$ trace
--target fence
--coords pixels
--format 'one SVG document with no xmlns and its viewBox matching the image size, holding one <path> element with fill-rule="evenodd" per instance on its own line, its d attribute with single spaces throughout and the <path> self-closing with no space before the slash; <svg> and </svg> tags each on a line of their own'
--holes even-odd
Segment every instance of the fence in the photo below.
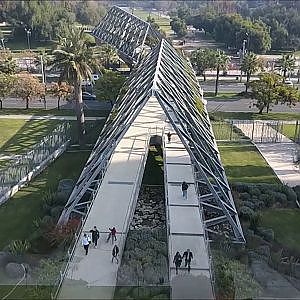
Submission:
<svg viewBox="0 0 300 300">
<path fill-rule="evenodd" d="M 40 143 L 36 144 L 33 149 L 22 155 L 16 157 L 11 165 L 2 169 L 1 168 L 0 181 L 0 204 L 8 199 L 13 193 L 14 186 L 22 186 L 43 169 L 44 166 L 54 158 L 59 155 L 59 150 L 69 142 L 70 123 L 64 123 L 57 126 L 52 132 L 52 133 L 42 139 Z"/>
</svg>

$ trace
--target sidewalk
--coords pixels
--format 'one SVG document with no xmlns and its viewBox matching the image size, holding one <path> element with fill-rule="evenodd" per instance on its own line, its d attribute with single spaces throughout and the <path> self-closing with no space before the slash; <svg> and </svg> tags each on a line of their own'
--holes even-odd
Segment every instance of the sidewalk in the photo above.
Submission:
<svg viewBox="0 0 300 300">
<path fill-rule="evenodd" d="M 300 170 L 295 166 L 294 159 L 295 154 L 296 150 L 300 146 L 295 143 L 283 135 L 279 133 L 274 129 L 270 127 L 268 131 L 278 135 L 281 142 L 276 143 L 272 142 L 269 143 L 267 142 L 260 143 L 261 137 L 262 128 L 264 123 L 261 123 L 261 131 L 259 128 L 254 132 L 253 141 L 259 151 L 273 170 L 281 182 L 288 185 L 292 187 L 300 184 Z M 250 119 L 248 124 L 246 120 L 244 124 L 236 123 L 235 126 L 240 129 L 241 129 L 244 134 L 250 138 L 252 133 L 252 122 Z"/>
</svg>

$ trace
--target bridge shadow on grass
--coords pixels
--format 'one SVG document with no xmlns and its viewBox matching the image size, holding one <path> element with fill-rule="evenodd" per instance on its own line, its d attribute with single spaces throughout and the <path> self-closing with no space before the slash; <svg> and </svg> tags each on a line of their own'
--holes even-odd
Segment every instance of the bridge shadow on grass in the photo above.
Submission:
<svg viewBox="0 0 300 300">
<path fill-rule="evenodd" d="M 0 137 L 0 154 L 9 155 L 20 154 L 26 152 L 33 146 L 41 141 L 43 137 L 44 137 L 53 131 L 59 123 L 62 123 L 62 121 L 52 120 L 33 120 L 25 121 L 27 120 L 4 119 L 0 119 L 0 132 L 4 132 L 4 135 Z"/>
</svg>

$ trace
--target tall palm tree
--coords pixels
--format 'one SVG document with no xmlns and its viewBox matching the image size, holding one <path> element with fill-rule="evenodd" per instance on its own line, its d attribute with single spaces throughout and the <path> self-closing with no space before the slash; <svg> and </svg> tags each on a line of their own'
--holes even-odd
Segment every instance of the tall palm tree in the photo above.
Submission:
<svg viewBox="0 0 300 300">
<path fill-rule="evenodd" d="M 246 73 L 247 78 L 246 83 L 246 87 L 245 91 L 247 94 L 248 90 L 249 82 L 252 74 L 258 71 L 263 69 L 263 63 L 262 61 L 255 53 L 251 52 L 247 52 L 242 61 L 241 66 L 240 68 L 242 72 Z"/>
<path fill-rule="evenodd" d="M 107 69 L 108 69 L 110 64 L 114 62 L 118 61 L 118 55 L 114 47 L 113 47 L 108 44 L 105 45 L 101 47 L 102 58 L 104 63 L 104 67 Z"/>
<path fill-rule="evenodd" d="M 213 61 L 214 63 L 214 68 L 215 68 L 217 72 L 216 76 L 215 89 L 215 96 L 217 96 L 218 92 L 219 74 L 221 69 L 225 71 L 228 67 L 229 61 L 230 61 L 230 57 L 227 55 L 226 55 L 224 51 L 220 50 L 216 50 L 215 53 Z"/>
<path fill-rule="evenodd" d="M 53 59 L 51 62 L 52 69 L 60 70 L 60 83 L 64 80 L 74 87 L 75 106 L 78 126 L 78 137 L 80 145 L 84 143 L 83 139 L 85 132 L 84 124 L 85 120 L 84 115 L 81 84 L 83 80 L 89 80 L 93 82 L 92 73 L 100 69 L 100 54 L 98 47 L 92 47 L 90 43 L 86 39 L 84 35 L 84 31 L 75 27 L 73 28 L 69 28 L 65 31 L 64 36 L 60 36 L 57 49 L 53 51 Z"/>
<path fill-rule="evenodd" d="M 287 55 L 282 55 L 282 57 L 281 58 L 277 60 L 278 66 L 279 64 L 278 69 L 283 72 L 283 82 L 284 82 L 286 78 L 287 72 L 293 71 L 295 67 L 295 62 L 296 60 L 293 54 L 285 54 Z"/>
</svg>

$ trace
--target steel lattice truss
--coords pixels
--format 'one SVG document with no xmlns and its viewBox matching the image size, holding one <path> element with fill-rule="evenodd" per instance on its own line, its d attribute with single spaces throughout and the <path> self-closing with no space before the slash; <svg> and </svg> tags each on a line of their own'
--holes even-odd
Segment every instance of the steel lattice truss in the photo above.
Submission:
<svg viewBox="0 0 300 300">
<path fill-rule="evenodd" d="M 60 223 L 68 219 L 71 213 L 85 214 L 87 202 L 85 195 L 97 190 L 106 169 L 107 162 L 113 153 L 117 145 L 150 97 L 155 95 L 167 117 L 189 154 L 195 171 L 198 194 L 204 213 L 206 230 L 209 236 L 225 232 L 236 242 L 244 242 L 244 238 L 229 186 L 222 166 L 207 112 L 203 103 L 199 85 L 192 68 L 187 60 L 180 56 L 177 52 L 164 38 L 158 46 L 151 51 L 147 56 L 136 68 L 123 88 L 124 96 L 120 95 L 102 131 L 91 155 L 72 193 L 60 219 Z"/>
<path fill-rule="evenodd" d="M 126 63 L 135 64 L 139 61 L 145 45 L 146 44 L 151 48 L 157 45 L 161 39 L 160 34 L 153 29 L 150 24 L 116 6 L 113 6 L 97 26 L 93 29 L 92 34 L 96 39 L 103 43 L 107 43 L 113 46 L 117 49 L 120 56 Z"/>
</svg>

